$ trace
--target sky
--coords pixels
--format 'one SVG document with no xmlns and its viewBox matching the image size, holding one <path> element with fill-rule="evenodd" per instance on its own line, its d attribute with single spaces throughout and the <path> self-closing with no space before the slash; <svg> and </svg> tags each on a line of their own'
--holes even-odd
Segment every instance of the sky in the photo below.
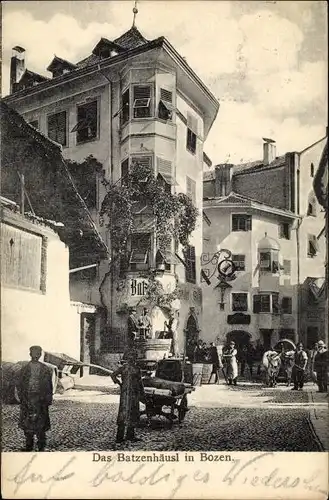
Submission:
<svg viewBox="0 0 329 500">
<path fill-rule="evenodd" d="M 260 159 L 262 155 L 262 137 L 269 137 L 277 141 L 277 154 L 281 155 L 288 151 L 300 151 L 325 135 L 327 120 L 327 2 L 317 1 L 216 1 L 140 0 L 138 6 L 136 26 L 148 40 L 164 35 L 189 64 L 220 102 L 218 115 L 203 148 L 214 164 L 226 162 L 236 163 Z M 132 26 L 133 1 L 10 1 L 3 1 L 3 95 L 8 94 L 11 47 L 21 44 L 26 50 L 26 66 L 33 71 L 50 76 L 45 69 L 55 55 L 75 62 L 90 54 L 93 47 L 102 36 L 113 40 Z"/>
</svg>

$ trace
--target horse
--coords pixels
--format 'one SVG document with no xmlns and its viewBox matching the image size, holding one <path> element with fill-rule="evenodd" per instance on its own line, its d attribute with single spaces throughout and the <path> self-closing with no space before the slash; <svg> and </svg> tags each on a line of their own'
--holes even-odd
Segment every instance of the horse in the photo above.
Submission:
<svg viewBox="0 0 329 500">
<path fill-rule="evenodd" d="M 267 385 L 270 387 L 275 387 L 277 383 L 277 379 L 281 365 L 281 355 L 274 351 L 270 350 L 265 352 L 263 356 L 262 363 L 266 371 L 266 375 Z"/>
</svg>

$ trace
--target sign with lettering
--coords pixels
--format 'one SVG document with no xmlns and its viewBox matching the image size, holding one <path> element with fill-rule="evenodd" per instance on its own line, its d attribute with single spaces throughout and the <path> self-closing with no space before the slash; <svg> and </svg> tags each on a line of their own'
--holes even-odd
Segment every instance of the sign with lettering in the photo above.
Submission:
<svg viewBox="0 0 329 500">
<path fill-rule="evenodd" d="M 148 286 L 148 282 L 146 279 L 138 278 L 132 278 L 134 279 L 130 279 L 129 291 L 129 295 L 133 297 L 142 297 L 146 295 Z"/>
</svg>

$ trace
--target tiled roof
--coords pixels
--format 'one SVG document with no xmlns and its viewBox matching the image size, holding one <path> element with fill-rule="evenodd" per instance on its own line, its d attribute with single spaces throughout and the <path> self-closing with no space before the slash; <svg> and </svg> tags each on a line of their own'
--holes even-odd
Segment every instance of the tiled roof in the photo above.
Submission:
<svg viewBox="0 0 329 500">
<path fill-rule="evenodd" d="M 236 165 L 233 168 L 233 174 L 239 174 L 248 172 L 249 173 L 254 172 L 260 169 L 265 168 L 273 168 L 283 166 L 285 163 L 285 155 L 281 155 L 283 156 L 276 157 L 270 164 L 266 165 L 265 166 L 263 160 L 254 161 Z"/>
<path fill-rule="evenodd" d="M 55 55 L 53 59 L 47 68 L 47 71 L 52 71 L 52 70 L 54 67 L 62 65 L 67 67 L 71 69 L 75 69 L 77 66 L 74 64 L 70 62 Z"/>
<path fill-rule="evenodd" d="M 114 40 L 114 44 L 115 43 L 123 47 L 123 48 L 130 49 L 143 45 L 148 42 L 148 40 L 144 38 L 137 28 L 133 26 L 132 28 L 131 28 L 125 33 L 118 38 Z"/>
<path fill-rule="evenodd" d="M 24 79 L 23 78 L 27 76 L 27 77 L 31 77 L 35 79 L 36 80 L 42 81 L 46 81 L 50 79 L 49 77 L 42 75 L 39 74 L 30 70 L 26 69 L 20 81 Z"/>
<path fill-rule="evenodd" d="M 104 38 L 103 37 L 96 46 L 101 42 L 105 42 L 112 43 L 122 48 L 127 50 L 135 48 L 143 45 L 149 42 L 142 35 L 137 28 L 133 27 L 112 42 Z M 75 65 L 79 68 L 83 68 L 97 63 L 102 60 L 99 56 L 92 53 L 91 55 L 80 61 Z"/>
<path fill-rule="evenodd" d="M 233 168 L 233 175 L 236 175 L 248 173 L 252 173 L 260 170 L 264 168 L 274 168 L 279 167 L 284 165 L 286 160 L 284 155 L 275 158 L 269 165 L 264 165 L 263 160 L 258 160 L 251 162 L 247 162 L 242 164 L 234 165 Z M 215 179 L 215 171 L 214 169 L 207 172 L 207 171 L 203 173 L 203 181 L 210 181 Z"/>
</svg>

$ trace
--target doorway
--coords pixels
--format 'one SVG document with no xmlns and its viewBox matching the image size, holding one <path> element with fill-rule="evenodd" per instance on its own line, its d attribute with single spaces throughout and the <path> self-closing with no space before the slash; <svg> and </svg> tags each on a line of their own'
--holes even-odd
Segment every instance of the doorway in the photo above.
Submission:
<svg viewBox="0 0 329 500">
<path fill-rule="evenodd" d="M 234 341 L 235 343 L 236 349 L 240 352 L 244 346 L 245 346 L 250 343 L 251 338 L 251 334 L 249 332 L 242 330 L 234 330 L 232 331 L 227 333 L 226 338 L 227 336 L 227 343 L 231 342 L 229 341 Z"/>
<path fill-rule="evenodd" d="M 190 361 L 193 361 L 194 353 L 195 346 L 198 340 L 199 335 L 199 331 L 196 319 L 191 313 L 187 321 L 185 332 L 185 352 Z"/>
<path fill-rule="evenodd" d="M 261 341 L 264 347 L 265 351 L 267 351 L 271 349 L 273 330 L 274 329 L 260 329 L 260 331 Z"/>
<path fill-rule="evenodd" d="M 308 326 L 307 329 L 307 349 L 312 349 L 314 348 L 314 344 L 319 340 L 319 334 L 318 327 L 316 326 Z"/>
<path fill-rule="evenodd" d="M 80 320 L 80 361 L 87 363 L 95 363 L 95 343 L 96 321 L 96 313 L 81 313 Z M 82 367 L 80 370 L 80 376 L 88 375 L 93 373 L 93 369 L 88 367 Z"/>
</svg>

